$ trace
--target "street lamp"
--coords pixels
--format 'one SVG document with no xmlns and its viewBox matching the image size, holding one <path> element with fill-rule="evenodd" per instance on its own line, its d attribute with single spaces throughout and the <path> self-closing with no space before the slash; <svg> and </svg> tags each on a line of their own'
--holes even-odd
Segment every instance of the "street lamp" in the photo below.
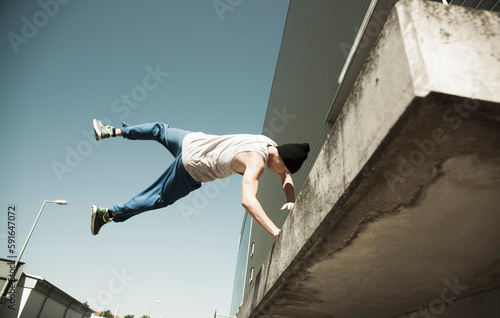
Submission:
<svg viewBox="0 0 500 318">
<path fill-rule="evenodd" d="M 118 314 L 118 312 L 120 305 L 124 303 L 124 301 L 118 303 L 114 317 L 115 318 L 117 318 Z"/>
<path fill-rule="evenodd" d="M 148 312 L 148 318 L 150 317 L 150 313 L 151 309 L 153 303 L 161 303 L 161 301 L 159 300 L 154 300 L 156 301 L 152 301 L 150 304 L 150 306 Z"/>
<path fill-rule="evenodd" d="M 16 274 L 18 265 L 26 247 L 33 232 L 40 216 L 46 203 L 55 203 L 59 205 L 67 205 L 67 201 L 65 200 L 56 200 L 52 201 L 50 200 L 45 200 L 42 205 L 40 210 L 30 231 L 26 240 L 16 260 L 13 268 L 13 272 L 11 274 L 11 280 L 13 280 Z M 4 296 L 5 291 L 7 288 L 8 283 L 6 282 L 3 287 L 1 292 L 0 293 L 0 298 L 1 300 Z"/>
<path fill-rule="evenodd" d="M 234 318 L 234 316 L 228 316 L 218 315 L 217 313 L 217 309 L 216 309 L 214 314 L 214 318 Z"/>
</svg>

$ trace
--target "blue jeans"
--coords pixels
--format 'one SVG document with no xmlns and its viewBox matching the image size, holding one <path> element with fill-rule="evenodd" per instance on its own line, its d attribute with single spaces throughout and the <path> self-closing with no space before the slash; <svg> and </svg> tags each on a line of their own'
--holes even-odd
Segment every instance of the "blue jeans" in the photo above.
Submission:
<svg viewBox="0 0 500 318">
<path fill-rule="evenodd" d="M 131 126 L 123 123 L 122 132 L 124 138 L 132 140 L 155 140 L 165 146 L 174 157 L 174 161 L 159 178 L 149 187 L 129 200 L 125 202 L 117 204 L 110 208 L 110 211 L 118 214 L 112 220 L 116 222 L 122 222 L 131 217 L 150 210 L 162 208 L 172 204 L 192 191 L 201 187 L 201 183 L 194 180 L 185 169 L 182 162 L 182 142 L 185 136 L 191 132 L 179 129 L 171 128 L 166 124 L 162 123 L 150 123 Z"/>
</svg>

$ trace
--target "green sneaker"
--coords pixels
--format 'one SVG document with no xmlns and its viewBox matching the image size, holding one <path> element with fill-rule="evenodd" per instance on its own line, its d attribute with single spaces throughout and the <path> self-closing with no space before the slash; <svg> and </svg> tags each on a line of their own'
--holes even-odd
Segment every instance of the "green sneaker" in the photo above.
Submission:
<svg viewBox="0 0 500 318">
<path fill-rule="evenodd" d="M 93 235 L 97 235 L 98 234 L 101 227 L 105 224 L 111 222 L 111 220 L 107 214 L 108 210 L 107 208 L 103 207 L 98 207 L 94 205 L 92 206 L 91 221 L 91 231 Z"/>
<path fill-rule="evenodd" d="M 109 125 L 105 126 L 100 120 L 94 119 L 93 120 L 93 126 L 96 140 L 98 141 L 102 139 L 112 137 L 113 135 L 113 130 L 115 128 Z"/>
</svg>

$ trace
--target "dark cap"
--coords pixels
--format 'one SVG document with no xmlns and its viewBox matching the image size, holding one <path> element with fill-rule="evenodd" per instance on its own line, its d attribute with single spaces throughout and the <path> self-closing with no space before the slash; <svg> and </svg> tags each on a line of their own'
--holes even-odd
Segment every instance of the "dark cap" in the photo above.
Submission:
<svg viewBox="0 0 500 318">
<path fill-rule="evenodd" d="M 278 152 L 284 163 L 289 171 L 293 173 L 297 172 L 300 168 L 302 164 L 306 159 L 310 148 L 308 143 L 304 143 L 302 144 L 285 144 L 277 147 Z"/>
</svg>

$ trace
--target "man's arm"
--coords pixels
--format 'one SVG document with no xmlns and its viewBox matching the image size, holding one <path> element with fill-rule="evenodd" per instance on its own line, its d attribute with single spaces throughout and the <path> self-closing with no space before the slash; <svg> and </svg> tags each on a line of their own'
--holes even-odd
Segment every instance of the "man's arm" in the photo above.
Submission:
<svg viewBox="0 0 500 318">
<path fill-rule="evenodd" d="M 258 189 L 258 181 L 265 168 L 265 164 L 261 156 L 257 155 L 249 154 L 249 156 L 245 158 L 245 171 L 243 175 L 242 186 L 242 196 L 241 205 L 245 208 L 255 221 L 274 237 L 277 238 L 281 231 L 266 214 L 256 197 Z"/>
<path fill-rule="evenodd" d="M 295 201 L 294 188 L 294 184 L 292 178 L 290 174 L 278 174 L 280 178 L 281 182 L 287 201 L 280 210 L 284 210 L 286 209 L 291 210 L 294 206 Z"/>
</svg>

